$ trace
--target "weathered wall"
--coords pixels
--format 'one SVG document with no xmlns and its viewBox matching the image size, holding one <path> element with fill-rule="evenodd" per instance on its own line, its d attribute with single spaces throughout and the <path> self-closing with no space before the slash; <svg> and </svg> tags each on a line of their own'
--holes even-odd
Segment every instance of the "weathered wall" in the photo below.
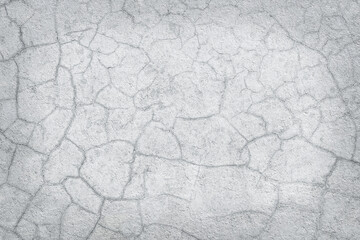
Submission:
<svg viewBox="0 0 360 240">
<path fill-rule="evenodd" d="M 100 239 L 188 239 L 282 239 L 360 239 L 360 17 L 360 4 L 355 0 L 304 1 L 288 0 L 196 0 L 47 0 L 0 0 L 0 239 Z"/>
</svg>

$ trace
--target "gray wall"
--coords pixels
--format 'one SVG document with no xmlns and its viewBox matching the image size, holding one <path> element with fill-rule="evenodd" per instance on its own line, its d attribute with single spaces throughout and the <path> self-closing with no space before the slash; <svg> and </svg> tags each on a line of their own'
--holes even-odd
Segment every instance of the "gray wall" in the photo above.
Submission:
<svg viewBox="0 0 360 240">
<path fill-rule="evenodd" d="M 288 0 L 211 0 L 47 0 L 0 0 L 0 239 L 75 239 L 105 240 L 110 239 L 187 239 L 230 239 L 287 240 L 302 239 L 360 239 L 360 23 L 360 4 L 355 0 L 304 1 Z"/>
</svg>

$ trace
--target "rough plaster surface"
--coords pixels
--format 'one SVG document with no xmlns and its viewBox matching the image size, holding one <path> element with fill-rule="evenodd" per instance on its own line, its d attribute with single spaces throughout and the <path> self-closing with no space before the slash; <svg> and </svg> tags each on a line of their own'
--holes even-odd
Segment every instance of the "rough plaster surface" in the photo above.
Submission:
<svg viewBox="0 0 360 240">
<path fill-rule="evenodd" d="M 229 240 L 360 239 L 360 3 L 354 0 L 126 0 L 0 0 L 0 239 L 129 240 Z"/>
</svg>

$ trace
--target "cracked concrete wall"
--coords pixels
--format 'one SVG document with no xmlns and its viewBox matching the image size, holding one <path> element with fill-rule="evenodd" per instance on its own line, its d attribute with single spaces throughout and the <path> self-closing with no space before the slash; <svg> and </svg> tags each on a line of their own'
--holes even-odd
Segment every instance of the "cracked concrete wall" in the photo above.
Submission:
<svg viewBox="0 0 360 240">
<path fill-rule="evenodd" d="M 17 239 L 164 240 L 227 240 L 360 239 L 360 3 L 355 0 L 112 0 L 0 0 L 0 240 Z"/>
</svg>

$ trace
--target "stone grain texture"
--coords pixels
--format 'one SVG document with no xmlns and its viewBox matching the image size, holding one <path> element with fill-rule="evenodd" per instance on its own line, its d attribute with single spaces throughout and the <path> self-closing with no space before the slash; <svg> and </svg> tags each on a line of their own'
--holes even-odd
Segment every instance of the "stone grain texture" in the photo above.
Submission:
<svg viewBox="0 0 360 240">
<path fill-rule="evenodd" d="M 0 240 L 297 240 L 360 240 L 360 2 L 356 0 L 48 0 L 0 0 Z"/>
</svg>

